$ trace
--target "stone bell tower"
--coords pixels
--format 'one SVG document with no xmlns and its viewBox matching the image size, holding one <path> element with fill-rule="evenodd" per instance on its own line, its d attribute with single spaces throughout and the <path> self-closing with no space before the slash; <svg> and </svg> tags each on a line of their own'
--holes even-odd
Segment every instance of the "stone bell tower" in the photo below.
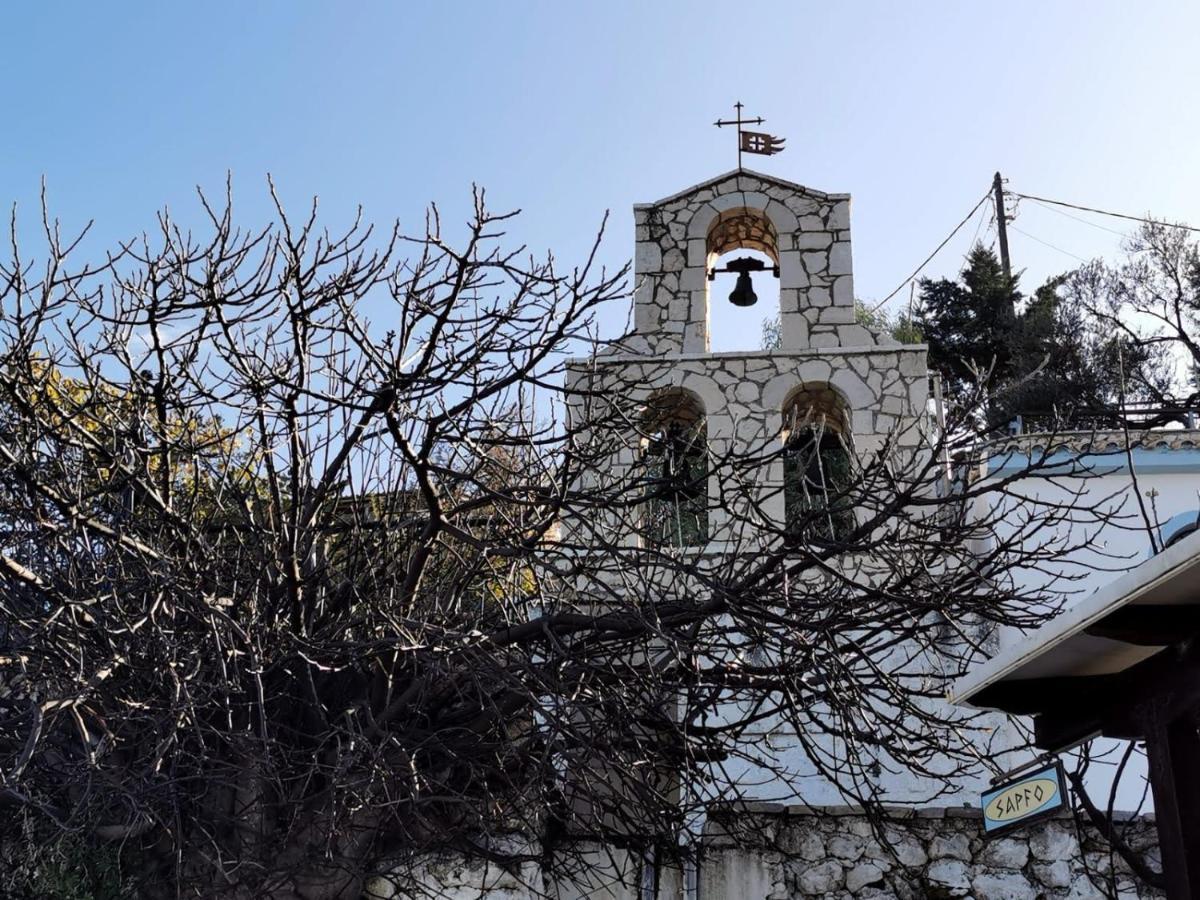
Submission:
<svg viewBox="0 0 1200 900">
<path fill-rule="evenodd" d="M 784 431 L 787 414 L 797 403 L 820 405 L 824 419 L 834 422 L 856 453 L 870 453 L 892 432 L 898 445 L 914 446 L 920 441 L 917 425 L 929 396 L 925 346 L 902 345 L 855 322 L 849 195 L 825 193 L 774 177 L 740 169 L 716 177 L 658 201 L 634 206 L 636 235 L 634 328 L 617 351 L 594 360 L 598 368 L 617 367 L 623 377 L 640 384 L 649 398 L 671 390 L 686 395 L 705 424 L 707 441 L 718 451 L 778 438 Z M 709 342 L 710 305 L 727 301 L 710 290 L 709 272 L 721 255 L 740 249 L 762 252 L 778 266 L 781 347 L 711 354 Z M 767 484 L 782 480 L 782 472 L 765 473 Z"/>
<path fill-rule="evenodd" d="M 818 481 L 798 467 L 812 456 L 776 450 L 819 446 L 823 465 L 842 452 L 863 462 L 886 446 L 890 452 L 916 452 L 926 441 L 928 378 L 925 345 L 901 344 L 856 322 L 849 195 L 820 192 L 779 178 L 739 168 L 652 203 L 636 204 L 634 330 L 605 352 L 573 364 L 575 376 L 590 392 L 632 407 L 630 440 L 613 456 L 614 473 L 648 471 L 661 480 L 669 479 L 666 453 L 673 453 L 670 471 L 686 473 L 663 512 L 648 501 L 644 520 L 619 538 L 645 546 L 670 544 L 709 558 L 755 551 L 758 539 L 768 540 L 773 529 L 747 530 L 747 524 L 762 521 L 800 535 L 813 534 L 813 510 L 830 510 L 813 491 L 836 488 L 832 475 Z M 781 344 L 775 348 L 716 353 L 710 352 L 710 304 L 729 302 L 710 290 L 709 274 L 721 256 L 737 250 L 757 251 L 778 267 Z M 813 803 L 842 803 L 834 787 L 815 774 L 793 735 L 772 732 L 773 725 L 762 724 L 788 765 L 806 781 L 805 799 Z M 842 507 L 816 528 L 833 537 L 862 511 Z M 930 785 L 902 779 L 890 787 L 897 800 L 923 796 Z M 733 476 L 729 465 L 705 467 L 704 460 L 746 460 Z M 685 476 L 691 472 L 708 472 L 700 483 Z M 805 496 L 788 486 L 804 484 Z M 613 528 L 630 527 L 622 518 Z"/>
<path fill-rule="evenodd" d="M 636 231 L 635 273 L 637 280 L 635 327 L 643 349 L 652 353 L 706 353 L 709 349 L 709 271 L 718 256 L 735 249 L 760 250 L 778 266 L 782 350 L 875 346 L 879 339 L 855 323 L 849 195 L 825 193 L 743 169 L 727 173 L 651 204 L 640 204 L 634 207 Z"/>
</svg>

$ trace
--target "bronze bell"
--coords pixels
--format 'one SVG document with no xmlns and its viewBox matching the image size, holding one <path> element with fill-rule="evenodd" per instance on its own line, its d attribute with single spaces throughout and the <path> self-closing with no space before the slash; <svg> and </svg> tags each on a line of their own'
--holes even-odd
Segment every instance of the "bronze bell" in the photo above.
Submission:
<svg viewBox="0 0 1200 900">
<path fill-rule="evenodd" d="M 757 301 L 757 296 L 753 289 L 752 279 L 748 271 L 741 271 L 738 276 L 736 284 L 729 296 L 730 301 L 734 306 L 745 307 L 753 306 Z"/>
<path fill-rule="evenodd" d="M 767 270 L 768 266 L 758 259 L 751 257 L 741 257 L 730 261 L 724 268 L 716 268 L 709 270 L 708 277 L 711 282 L 719 272 L 737 273 L 738 277 L 735 287 L 728 297 L 731 303 L 740 307 L 747 307 L 755 305 L 758 298 L 753 289 L 752 280 L 750 276 L 751 272 Z M 779 278 L 779 270 L 777 266 L 769 267 L 775 276 Z"/>
</svg>

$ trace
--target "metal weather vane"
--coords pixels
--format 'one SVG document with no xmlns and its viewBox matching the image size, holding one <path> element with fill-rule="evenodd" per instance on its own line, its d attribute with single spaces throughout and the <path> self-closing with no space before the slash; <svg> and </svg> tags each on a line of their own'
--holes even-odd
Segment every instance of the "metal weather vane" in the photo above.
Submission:
<svg viewBox="0 0 1200 900">
<path fill-rule="evenodd" d="M 739 101 L 735 104 L 736 117 L 732 120 L 718 120 L 713 124 L 717 127 L 736 126 L 738 139 L 738 170 L 742 168 L 742 152 L 764 155 L 773 155 L 784 150 L 785 139 L 762 132 L 744 131 L 742 125 L 761 125 L 766 121 L 761 117 L 742 119 L 743 104 Z"/>
</svg>

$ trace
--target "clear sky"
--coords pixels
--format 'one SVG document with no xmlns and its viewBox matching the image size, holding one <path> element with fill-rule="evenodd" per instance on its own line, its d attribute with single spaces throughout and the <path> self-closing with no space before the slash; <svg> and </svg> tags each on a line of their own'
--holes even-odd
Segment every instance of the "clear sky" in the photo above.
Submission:
<svg viewBox="0 0 1200 900">
<path fill-rule="evenodd" d="M 788 142 L 785 154 L 754 158 L 755 167 L 818 189 L 852 192 L 857 294 L 869 302 L 894 289 L 982 195 L 997 168 L 1017 190 L 1106 208 L 1200 222 L 1200 167 L 1197 163 L 1200 5 L 1189 2 L 827 3 L 797 2 L 413 3 L 215 2 L 6 4 L 1 13 L 0 83 L 5 84 L 0 150 L 0 202 L 18 202 L 25 222 L 34 224 L 40 179 L 46 177 L 53 211 L 69 226 L 96 219 L 94 245 L 110 245 L 149 227 L 163 204 L 185 221 L 197 217 L 193 186 L 219 190 L 229 169 L 244 224 L 262 223 L 268 213 L 265 176 L 270 171 L 295 209 L 315 193 L 331 224 L 342 223 L 360 202 L 370 219 L 419 225 L 423 204 L 436 199 L 452 217 L 464 217 L 472 181 L 487 187 L 494 206 L 525 209 L 513 236 L 571 260 L 583 250 L 606 208 L 613 212 L 604 258 L 615 263 L 632 255 L 632 203 L 652 200 L 734 167 L 733 136 L 710 125 L 739 99 Z M 1028 288 L 1085 257 L 1114 252 L 1117 236 L 1027 202 L 1018 211 L 1011 252 Z M 930 268 L 930 274 L 954 274 L 975 232 L 990 241 L 986 217 L 972 223 Z M 758 342 L 756 321 L 735 337 L 746 347 Z M 1121 224 L 1084 215 L 1109 229 Z"/>
</svg>

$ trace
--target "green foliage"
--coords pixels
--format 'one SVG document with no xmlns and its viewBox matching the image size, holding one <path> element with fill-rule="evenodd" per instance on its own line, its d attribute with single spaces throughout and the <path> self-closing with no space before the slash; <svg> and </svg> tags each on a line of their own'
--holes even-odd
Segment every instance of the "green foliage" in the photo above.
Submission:
<svg viewBox="0 0 1200 900">
<path fill-rule="evenodd" d="M 1161 382 L 1163 378 L 1161 354 L 1103 326 L 1069 293 L 1061 290 L 1070 276 L 1052 277 L 1027 298 L 1019 291 L 1019 276 L 1006 277 L 994 252 L 978 245 L 970 254 L 958 281 L 923 279 L 915 325 L 928 345 L 930 367 L 942 374 L 949 402 L 964 402 L 981 382 L 986 382 L 989 395 L 985 428 L 1002 428 L 1020 415 L 1026 428 L 1090 427 L 1114 409 L 1123 392 L 1127 403 L 1141 397 L 1136 385 Z"/>
<path fill-rule="evenodd" d="M 765 350 L 776 350 L 782 348 L 782 330 L 780 317 L 778 314 L 771 317 L 765 317 L 762 321 L 762 328 L 761 347 Z"/>
<path fill-rule="evenodd" d="M 30 837 L 17 847 L 7 848 L 13 852 L 0 853 L 0 861 L 5 872 L 0 879 L 1 896 L 36 898 L 40 900 L 118 900 L 133 895 L 134 888 L 129 879 L 122 876 L 118 844 L 90 844 L 69 837 L 43 844 Z"/>
<path fill-rule="evenodd" d="M 840 436 L 830 430 L 805 426 L 790 438 L 783 462 L 785 517 L 790 538 L 799 542 L 820 541 L 843 541 L 854 528 L 854 514 L 845 496 L 852 483 L 849 453 Z"/>
<path fill-rule="evenodd" d="M 855 301 L 855 322 L 876 333 L 889 335 L 901 344 L 914 344 L 922 342 L 922 335 L 916 321 L 905 313 L 893 317 L 885 310 L 869 308 L 860 301 Z M 775 350 L 782 348 L 782 332 L 780 316 L 763 318 L 761 345 L 763 350 Z"/>
<path fill-rule="evenodd" d="M 647 475 L 647 509 L 644 530 L 647 537 L 653 544 L 661 546 L 690 546 L 703 544 L 708 536 L 707 493 L 708 468 L 703 433 L 693 428 L 670 422 L 650 443 L 646 453 Z"/>
<path fill-rule="evenodd" d="M 912 316 L 905 312 L 894 316 L 884 309 L 867 307 L 860 299 L 855 301 L 855 319 L 857 323 L 876 333 L 889 335 L 901 344 L 912 344 L 921 343 L 923 339 L 921 331 Z"/>
</svg>

